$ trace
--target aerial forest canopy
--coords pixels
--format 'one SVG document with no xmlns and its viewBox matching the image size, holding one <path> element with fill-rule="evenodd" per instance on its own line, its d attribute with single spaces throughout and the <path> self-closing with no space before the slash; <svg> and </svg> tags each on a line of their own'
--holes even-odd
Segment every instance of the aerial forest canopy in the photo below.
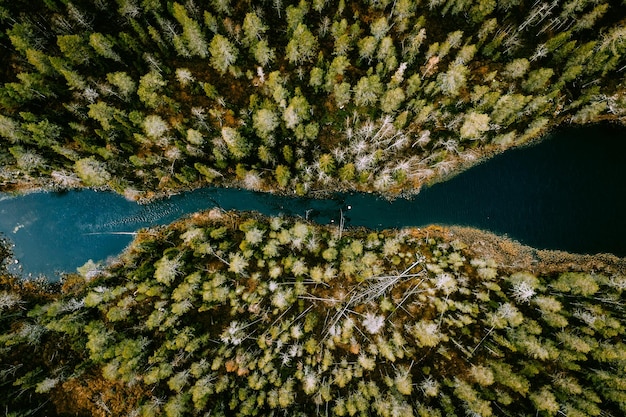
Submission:
<svg viewBox="0 0 626 417">
<path fill-rule="evenodd" d="M 440 417 L 471 416 L 621 416 L 626 412 L 626 360 L 624 294 L 626 287 L 626 262 L 613 257 L 571 257 L 568 262 L 548 262 L 554 254 L 529 256 L 511 246 L 507 255 L 493 258 L 470 238 L 436 229 L 373 232 L 314 225 L 297 219 L 228 213 L 215 209 L 166 226 L 142 231 L 124 254 L 106 268 L 90 263 L 80 269 L 80 276 L 68 277 L 61 292 L 0 274 L 0 400 L 8 415 L 127 416 L 368 416 Z"/>
<path fill-rule="evenodd" d="M 559 124 L 613 120 L 623 122 L 625 111 L 626 26 L 623 2 L 577 0 L 548 2 L 515 0 L 347 1 L 247 1 L 167 2 L 156 0 L 1 0 L 0 5 L 0 61 L 4 63 L 0 77 L 0 181 L 3 189 L 97 187 L 110 188 L 135 200 L 209 184 L 304 194 L 328 190 L 373 190 L 389 196 L 417 192 L 421 186 L 439 180 L 494 153 L 533 140 Z"/>
<path fill-rule="evenodd" d="M 626 364 L 625 325 L 626 260 L 610 255 L 582 256 L 535 250 L 473 230 L 435 227 L 383 231 L 316 225 L 302 219 L 213 210 L 194 214 L 169 225 L 140 230 L 124 253 L 105 263 L 88 262 L 60 283 L 26 280 L 12 275 L 10 245 L 0 241 L 0 409 L 6 416 L 368 416 L 462 417 L 519 416 L 615 417 L 626 414 Z M 531 142 L 562 123 L 626 122 L 626 4 L 622 1 L 429 0 L 312 1 L 0 0 L 0 192 L 89 187 L 112 190 L 140 202 L 203 185 L 237 186 L 255 190 L 312 195 L 340 190 L 374 191 L 388 197 L 410 195 L 496 153 Z"/>
</svg>

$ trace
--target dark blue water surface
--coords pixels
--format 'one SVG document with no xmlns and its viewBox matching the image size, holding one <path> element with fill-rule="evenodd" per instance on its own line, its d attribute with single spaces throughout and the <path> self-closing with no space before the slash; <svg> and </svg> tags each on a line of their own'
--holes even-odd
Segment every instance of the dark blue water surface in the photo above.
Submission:
<svg viewBox="0 0 626 417">
<path fill-rule="evenodd" d="M 13 252 L 24 274 L 53 276 L 60 272 L 73 271 L 90 259 L 101 260 L 119 253 L 133 238 L 132 233 L 143 227 L 168 223 L 186 214 L 213 207 L 242 210 L 255 210 L 268 215 L 286 214 L 307 218 L 321 223 L 338 222 L 343 211 L 347 226 L 365 226 L 379 229 L 383 228 L 439 224 L 472 226 L 505 235 L 537 248 L 556 249 L 579 253 L 607 252 L 626 257 L 626 130 L 606 125 L 574 129 L 566 129 L 550 136 L 539 145 L 507 152 L 467 171 L 450 180 L 425 189 L 412 200 L 400 199 L 390 202 L 370 194 L 338 194 L 333 199 L 288 198 L 236 189 L 204 188 L 143 206 L 130 202 L 115 194 L 87 190 L 62 193 L 37 193 L 16 197 L 0 194 L 0 231 L 14 243 Z"/>
</svg>

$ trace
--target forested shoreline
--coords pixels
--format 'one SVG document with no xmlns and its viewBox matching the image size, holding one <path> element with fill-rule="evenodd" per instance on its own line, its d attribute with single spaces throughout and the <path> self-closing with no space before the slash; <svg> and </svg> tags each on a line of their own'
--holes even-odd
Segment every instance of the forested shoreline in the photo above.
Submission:
<svg viewBox="0 0 626 417">
<path fill-rule="evenodd" d="M 139 202 L 208 184 L 299 195 L 358 190 L 390 197 L 415 194 L 423 186 L 448 177 L 486 157 L 535 140 L 557 126 L 608 121 L 624 125 L 626 110 L 626 6 L 623 1 L 413 0 L 327 1 L 0 0 L 0 169 L 0 192 L 20 192 L 35 188 L 64 190 L 85 187 L 112 190 Z M 529 250 L 475 231 L 434 228 L 377 231 L 314 225 L 301 219 L 214 210 L 194 214 L 170 225 L 141 230 L 125 252 L 107 264 L 88 263 L 56 284 L 21 279 L 6 270 L 11 259 L 7 243 L 0 246 L 0 409 L 8 416 L 344 415 L 415 416 L 618 416 L 626 413 L 626 348 L 624 344 L 626 271 L 624 260 L 608 255 L 587 257 Z"/>
<path fill-rule="evenodd" d="M 490 155 L 535 139 L 563 123 L 583 124 L 603 120 L 624 121 L 624 73 L 626 47 L 623 3 L 579 0 L 552 3 L 520 1 L 345 1 L 255 2 L 216 0 L 205 3 L 145 0 L 49 1 L 3 1 L 0 6 L 0 57 L 6 64 L 0 80 L 1 189 L 96 187 L 110 188 L 132 199 L 143 199 L 210 184 L 305 195 L 318 191 L 343 190 L 375 191 L 388 196 L 416 193 L 424 184 L 438 181 Z"/>
<path fill-rule="evenodd" d="M 625 260 L 609 256 L 586 257 L 547 252 L 539 253 L 469 231 L 435 228 L 380 232 L 313 225 L 303 220 L 213 210 L 161 227 L 143 230 L 120 257 L 106 266 L 89 263 L 58 285 L 19 281 L 3 271 L 0 295 L 0 350 L 0 386 L 8 415 L 108 416 L 259 415 L 500 416 L 618 416 L 626 411 L 623 291 L 626 287 Z"/>
</svg>

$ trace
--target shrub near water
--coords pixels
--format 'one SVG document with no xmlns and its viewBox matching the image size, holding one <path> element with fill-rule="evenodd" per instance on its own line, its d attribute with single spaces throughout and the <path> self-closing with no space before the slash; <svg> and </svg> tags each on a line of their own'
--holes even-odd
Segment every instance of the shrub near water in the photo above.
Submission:
<svg viewBox="0 0 626 417">
<path fill-rule="evenodd" d="M 105 391 L 97 402 L 78 401 L 70 411 L 87 415 L 104 415 L 106 409 L 129 415 L 261 415 L 277 414 L 328 415 L 556 415 L 561 412 L 576 416 L 624 413 L 626 348 L 621 339 L 624 329 L 622 294 L 626 283 L 624 276 L 566 272 L 552 277 L 523 271 L 503 274 L 493 260 L 476 258 L 459 240 L 451 242 L 410 229 L 396 232 L 344 231 L 311 225 L 300 220 L 243 215 L 212 211 L 169 226 L 143 231 L 115 265 L 89 274 L 92 278 L 85 289 L 30 310 L 28 323 L 42 327 L 47 338 L 61 338 L 72 349 L 57 373 L 32 376 L 30 385 L 21 385 L 24 391 L 50 392 L 50 399 L 60 406 L 67 390 L 104 379 L 120 393 L 133 391 L 121 401 Z M 20 321 L 3 336 L 4 350 L 20 349 L 25 343 L 26 321 Z"/>
</svg>

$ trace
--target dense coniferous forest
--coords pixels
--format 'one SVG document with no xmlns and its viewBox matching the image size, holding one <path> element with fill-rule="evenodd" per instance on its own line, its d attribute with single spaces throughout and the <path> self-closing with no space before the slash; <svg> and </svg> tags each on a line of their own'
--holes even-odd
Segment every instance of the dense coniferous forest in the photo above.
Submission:
<svg viewBox="0 0 626 417">
<path fill-rule="evenodd" d="M 1 285 L 0 386 L 8 415 L 68 415 L 101 416 L 265 415 L 492 416 L 620 416 L 626 412 L 626 346 L 623 340 L 625 321 L 623 294 L 626 287 L 626 262 L 614 257 L 563 257 L 556 254 L 526 256 L 514 247 L 500 247 L 499 253 L 508 252 L 508 260 L 477 249 L 486 243 L 435 228 L 377 232 L 316 226 L 301 220 L 233 213 L 214 209 L 167 226 L 143 231 L 117 260 L 106 267 L 88 263 L 74 276 L 67 276 L 61 289 L 18 282 L 5 273 Z"/>
<path fill-rule="evenodd" d="M 235 185 L 256 190 L 281 191 L 303 195 L 326 190 L 374 190 L 387 195 L 410 194 L 496 152 L 534 140 L 561 123 L 583 124 L 600 120 L 623 121 L 626 104 L 624 80 L 626 41 L 624 3 L 581 0 L 544 2 L 515 0 L 347 1 L 232 1 L 86 0 L 6 1 L 0 2 L 0 58 L 4 64 L 0 87 L 1 184 L 3 189 L 105 187 L 139 200 L 206 184 Z"/>
<path fill-rule="evenodd" d="M 367 415 L 390 416 L 618 416 L 626 414 L 626 348 L 624 344 L 626 272 L 624 260 L 608 255 L 587 257 L 536 251 L 472 232 L 437 228 L 378 231 L 314 225 L 304 220 L 215 210 L 195 214 L 170 225 L 142 230 L 123 254 L 104 265 L 90 262 L 58 283 L 25 280 L 10 273 L 10 244 L 0 244 L 0 409 L 6 416 Z M 624 124 L 626 109 L 626 6 L 622 1 L 429 0 L 310 1 L 0 0 L 0 192 L 89 187 L 114 190 L 132 200 L 143 201 L 205 185 L 237 186 L 255 190 L 312 195 L 340 190 L 374 191 L 390 198 L 414 193 L 496 153 L 532 142 L 559 125 L 608 121 Z"/>
</svg>

